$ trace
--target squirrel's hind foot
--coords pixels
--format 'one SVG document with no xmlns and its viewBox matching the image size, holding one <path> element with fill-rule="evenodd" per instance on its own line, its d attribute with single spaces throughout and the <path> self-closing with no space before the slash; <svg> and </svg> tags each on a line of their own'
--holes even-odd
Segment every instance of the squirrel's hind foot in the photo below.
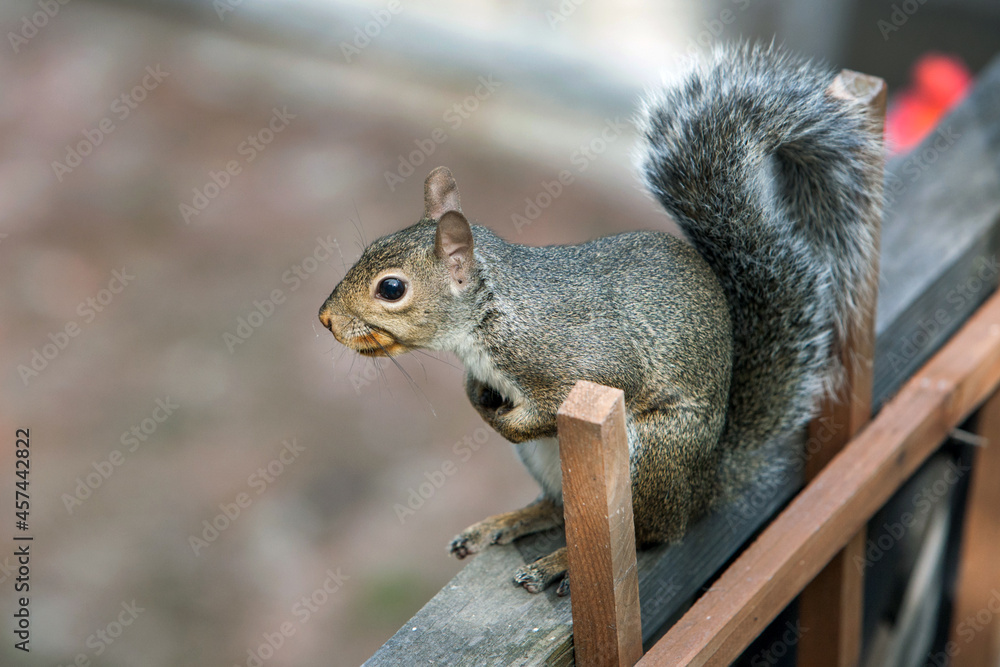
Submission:
<svg viewBox="0 0 1000 667">
<path fill-rule="evenodd" d="M 521 568 L 515 574 L 513 582 L 523 587 L 530 593 L 540 593 L 551 584 L 558 580 L 563 578 L 556 595 L 566 595 L 569 591 L 568 578 L 566 574 L 568 567 L 567 547 L 563 547 Z"/>
</svg>

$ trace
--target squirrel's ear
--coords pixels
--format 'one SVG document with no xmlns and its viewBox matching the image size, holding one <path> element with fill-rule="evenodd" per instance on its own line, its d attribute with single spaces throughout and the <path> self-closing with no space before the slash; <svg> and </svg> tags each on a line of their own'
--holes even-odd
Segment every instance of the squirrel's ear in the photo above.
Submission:
<svg viewBox="0 0 1000 667">
<path fill-rule="evenodd" d="M 449 211 L 461 211 L 457 184 L 448 168 L 442 166 L 435 169 L 430 173 L 425 182 L 425 219 L 438 220 Z"/>
<path fill-rule="evenodd" d="M 445 262 L 453 280 L 458 285 L 463 285 L 468 283 L 473 261 L 473 238 L 470 224 L 462 213 L 453 209 L 444 213 L 438 222 L 435 240 L 435 253 L 438 258 Z"/>
</svg>

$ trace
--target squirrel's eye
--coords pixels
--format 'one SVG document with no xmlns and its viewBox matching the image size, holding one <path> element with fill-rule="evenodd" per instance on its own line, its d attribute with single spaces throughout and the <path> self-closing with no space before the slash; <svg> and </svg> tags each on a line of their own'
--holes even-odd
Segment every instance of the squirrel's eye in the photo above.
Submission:
<svg viewBox="0 0 1000 667">
<path fill-rule="evenodd" d="M 387 277 L 380 281 L 376 291 L 378 296 L 389 301 L 397 301 L 405 294 L 406 286 L 402 280 L 392 277 Z"/>
</svg>

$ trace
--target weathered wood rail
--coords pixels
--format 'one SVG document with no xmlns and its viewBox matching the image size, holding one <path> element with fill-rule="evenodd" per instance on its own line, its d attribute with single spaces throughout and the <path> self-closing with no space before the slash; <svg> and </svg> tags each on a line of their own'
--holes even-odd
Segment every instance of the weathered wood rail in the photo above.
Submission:
<svg viewBox="0 0 1000 667">
<path fill-rule="evenodd" d="M 1000 234 L 1000 58 L 982 74 L 973 94 L 915 151 L 887 164 L 886 192 L 889 203 L 883 222 L 881 271 L 873 372 L 872 405 L 882 408 L 874 420 L 835 457 L 688 610 L 691 601 L 702 587 L 803 484 L 803 470 L 790 468 L 778 488 L 748 488 L 736 501 L 700 521 L 681 544 L 639 552 L 637 560 L 642 637 L 649 649 L 639 665 L 726 665 L 862 531 L 868 519 L 941 443 L 950 431 L 985 402 L 977 427 L 983 436 L 1000 437 L 1000 401 L 995 392 L 1000 380 L 1000 296 L 990 297 L 997 284 L 996 252 Z M 564 543 L 561 532 L 534 536 L 481 553 L 365 664 L 569 665 L 574 660 L 570 601 L 550 591 L 533 596 L 510 584 L 511 571 Z M 968 636 L 958 624 L 989 606 L 1000 585 L 994 551 L 1000 537 L 996 476 L 1000 466 L 1000 447 L 987 447 L 977 457 L 965 530 L 952 640 L 955 665 L 981 665 L 998 657 L 1000 621 Z M 844 625 L 830 634 L 837 647 L 826 664 L 852 664 L 857 661 L 857 633 Z M 851 604 L 860 618 L 860 602 L 855 591 L 834 601 L 842 616 Z M 615 618 L 628 618 L 627 612 L 612 605 Z"/>
</svg>

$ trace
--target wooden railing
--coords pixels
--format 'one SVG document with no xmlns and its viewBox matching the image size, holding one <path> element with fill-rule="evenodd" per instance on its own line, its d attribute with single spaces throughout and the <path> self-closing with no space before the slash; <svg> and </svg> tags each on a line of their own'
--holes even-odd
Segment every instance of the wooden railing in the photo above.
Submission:
<svg viewBox="0 0 1000 667">
<path fill-rule="evenodd" d="M 866 537 L 863 525 L 843 548 L 809 584 L 800 597 L 799 612 L 801 626 L 812 629 L 798 642 L 798 656 L 800 664 L 816 667 L 851 667 L 857 663 L 861 647 L 864 570 L 853 563 L 859 558 L 863 559 Z M 842 451 L 870 420 L 872 412 L 876 304 L 879 272 L 877 249 L 873 261 L 862 280 L 863 286 L 858 309 L 839 352 L 844 378 L 835 395 L 827 396 L 810 426 L 810 434 L 818 446 L 807 452 L 805 471 L 806 481 L 814 480 L 837 454 Z M 864 105 L 873 121 L 872 130 L 882 137 L 886 110 L 886 83 L 881 79 L 845 70 L 832 82 L 831 92 L 834 96 Z M 878 244 L 881 234 L 881 217 L 865 221 Z M 817 437 L 828 431 L 830 437 Z"/>
</svg>

